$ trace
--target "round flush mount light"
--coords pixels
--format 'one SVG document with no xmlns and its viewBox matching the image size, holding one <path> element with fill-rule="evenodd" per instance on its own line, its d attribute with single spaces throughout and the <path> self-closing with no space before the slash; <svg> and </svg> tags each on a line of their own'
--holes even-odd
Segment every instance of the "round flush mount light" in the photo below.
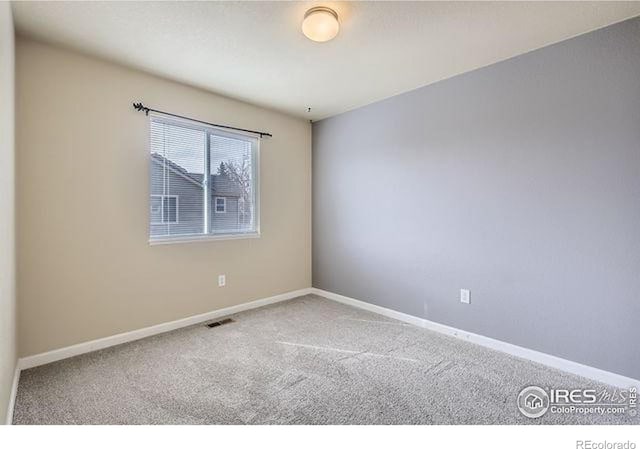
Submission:
<svg viewBox="0 0 640 449">
<path fill-rule="evenodd" d="M 338 15 L 334 10 L 327 7 L 320 6 L 311 8 L 305 13 L 302 25 L 302 31 L 307 38 L 316 42 L 325 42 L 334 38 L 339 33 L 339 28 Z"/>
</svg>

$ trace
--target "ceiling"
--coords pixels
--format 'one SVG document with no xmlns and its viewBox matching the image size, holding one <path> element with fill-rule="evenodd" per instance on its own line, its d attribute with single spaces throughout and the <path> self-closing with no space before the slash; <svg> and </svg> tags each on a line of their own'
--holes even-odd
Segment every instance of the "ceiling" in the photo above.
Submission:
<svg viewBox="0 0 640 449">
<path fill-rule="evenodd" d="M 266 2 L 14 2 L 13 7 L 18 33 L 74 49 L 224 95 L 314 120 L 333 115 L 605 26 L 640 14 L 640 2 Z M 299 29 L 304 12 L 313 5 L 331 6 L 340 14 L 341 30 L 337 38 L 327 43 L 315 43 L 305 38 Z"/>
</svg>

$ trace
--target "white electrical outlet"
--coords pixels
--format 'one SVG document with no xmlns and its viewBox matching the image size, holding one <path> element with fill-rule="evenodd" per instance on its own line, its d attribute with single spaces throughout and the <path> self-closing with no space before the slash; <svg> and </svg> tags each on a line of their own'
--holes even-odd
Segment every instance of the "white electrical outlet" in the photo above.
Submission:
<svg viewBox="0 0 640 449">
<path fill-rule="evenodd" d="M 220 287 L 224 287 L 226 284 L 226 275 L 223 274 L 218 276 L 218 286 Z"/>
<path fill-rule="evenodd" d="M 461 303 L 470 304 L 470 290 L 466 289 L 461 289 L 460 292 L 460 301 Z"/>
</svg>

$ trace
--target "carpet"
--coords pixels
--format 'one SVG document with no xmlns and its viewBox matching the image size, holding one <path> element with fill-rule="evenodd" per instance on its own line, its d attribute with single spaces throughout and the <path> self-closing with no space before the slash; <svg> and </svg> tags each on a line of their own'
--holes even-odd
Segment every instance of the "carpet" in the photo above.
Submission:
<svg viewBox="0 0 640 449">
<path fill-rule="evenodd" d="M 14 414 L 14 424 L 639 424 L 638 419 L 625 415 L 548 414 L 536 419 L 524 417 L 516 406 L 517 394 L 526 386 L 607 389 L 611 387 L 414 326 L 312 295 L 233 315 L 234 322 L 213 328 L 200 324 L 23 371 L 20 378 Z"/>
</svg>

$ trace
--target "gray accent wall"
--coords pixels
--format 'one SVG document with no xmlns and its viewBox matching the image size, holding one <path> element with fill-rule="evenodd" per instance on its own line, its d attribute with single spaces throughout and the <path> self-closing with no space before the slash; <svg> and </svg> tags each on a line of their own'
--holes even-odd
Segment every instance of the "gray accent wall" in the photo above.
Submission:
<svg viewBox="0 0 640 449">
<path fill-rule="evenodd" d="M 640 380 L 640 97 L 640 19 L 636 18 L 318 122 L 313 124 L 313 283 L 315 287 Z M 460 303 L 459 290 L 471 289 L 471 305 Z"/>
</svg>

